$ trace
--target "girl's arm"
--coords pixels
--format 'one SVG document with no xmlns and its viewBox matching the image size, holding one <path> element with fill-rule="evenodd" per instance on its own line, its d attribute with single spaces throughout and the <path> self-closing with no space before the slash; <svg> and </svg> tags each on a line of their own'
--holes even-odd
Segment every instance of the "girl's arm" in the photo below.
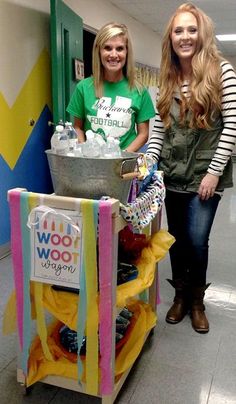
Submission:
<svg viewBox="0 0 236 404">
<path fill-rule="evenodd" d="M 149 133 L 149 120 L 138 124 L 137 125 L 137 136 L 133 142 L 126 148 L 126 151 L 131 152 L 136 152 L 147 142 Z"/>
<path fill-rule="evenodd" d="M 83 129 L 83 125 L 84 123 L 82 119 L 75 117 L 74 118 L 74 127 L 77 133 L 78 137 L 79 144 L 80 143 L 81 143 L 85 142 L 86 138 L 85 139 L 85 134 Z"/>
</svg>

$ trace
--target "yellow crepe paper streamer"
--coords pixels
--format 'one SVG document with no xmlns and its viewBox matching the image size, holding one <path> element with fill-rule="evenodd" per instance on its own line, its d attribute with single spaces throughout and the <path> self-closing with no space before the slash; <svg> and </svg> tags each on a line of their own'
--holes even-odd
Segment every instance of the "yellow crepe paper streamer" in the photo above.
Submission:
<svg viewBox="0 0 236 404">
<path fill-rule="evenodd" d="M 51 334 L 55 328 L 56 324 L 54 324 L 48 327 L 48 343 L 50 347 L 50 351 L 57 357 L 57 360 L 53 362 L 46 359 L 42 350 L 42 346 L 39 337 L 37 336 L 32 343 L 29 362 L 29 373 L 27 379 L 27 387 L 49 375 L 56 375 L 74 379 L 75 381 L 78 380 L 78 371 L 77 364 L 72 362 L 67 359 L 56 343 L 56 342 L 51 336 Z M 156 316 L 149 305 L 139 301 L 133 301 L 127 306 L 129 310 L 133 311 L 136 321 L 133 329 L 127 341 L 121 349 L 116 359 L 115 368 L 115 375 L 118 379 L 124 371 L 130 368 L 138 356 L 141 350 L 148 331 L 156 325 Z M 88 382 L 84 371 L 82 382 Z"/>
<path fill-rule="evenodd" d="M 47 360 L 49 360 L 53 361 L 53 358 L 49 349 L 47 342 L 47 330 L 44 313 L 43 302 L 43 284 L 35 281 L 34 286 L 35 294 L 34 292 L 35 302 L 36 315 L 37 323 L 37 330 L 39 337 L 41 341 L 43 351 L 45 356 Z"/>
<path fill-rule="evenodd" d="M 163 259 L 173 243 L 175 242 L 175 238 L 169 233 L 166 230 L 162 229 L 150 237 L 147 247 L 143 248 L 139 260 L 134 264 L 137 266 L 139 274 L 137 278 L 128 282 L 122 284 L 117 287 L 116 303 L 119 308 L 125 306 L 129 298 L 143 292 L 145 289 L 149 288 L 154 280 L 155 273 L 156 269 L 156 263 Z"/>
<path fill-rule="evenodd" d="M 38 334 L 40 338 L 43 350 L 45 357 L 49 360 L 53 360 L 53 358 L 49 349 L 47 342 L 47 329 L 44 312 L 43 299 L 43 284 L 39 282 L 34 282 L 34 296 L 36 315 L 37 324 L 37 328 Z M 29 196 L 29 203 L 30 211 L 37 206 L 38 202 L 38 199 L 37 194 L 30 193 Z"/>
</svg>

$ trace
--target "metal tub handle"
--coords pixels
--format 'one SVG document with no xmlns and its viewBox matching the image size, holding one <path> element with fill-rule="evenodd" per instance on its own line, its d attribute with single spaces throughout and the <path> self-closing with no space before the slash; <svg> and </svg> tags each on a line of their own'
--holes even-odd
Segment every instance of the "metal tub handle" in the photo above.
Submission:
<svg viewBox="0 0 236 404">
<path fill-rule="evenodd" d="M 135 178 L 139 178 L 141 175 L 142 174 L 138 171 L 135 171 L 127 173 L 123 173 L 123 168 L 124 170 L 125 165 L 128 160 L 124 160 L 121 165 L 120 171 L 120 175 L 121 179 L 126 180 L 131 180 Z"/>
</svg>

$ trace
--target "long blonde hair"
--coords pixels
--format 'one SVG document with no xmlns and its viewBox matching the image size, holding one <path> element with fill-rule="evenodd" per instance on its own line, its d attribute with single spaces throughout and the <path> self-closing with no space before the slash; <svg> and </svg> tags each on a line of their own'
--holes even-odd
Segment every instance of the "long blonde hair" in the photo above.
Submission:
<svg viewBox="0 0 236 404">
<path fill-rule="evenodd" d="M 178 57 L 174 51 L 171 40 L 171 35 L 174 18 L 181 13 L 188 12 L 193 14 L 197 20 L 198 28 L 198 40 L 196 50 L 191 62 L 192 64 L 191 96 L 188 101 L 182 94 L 182 101 L 180 109 L 180 122 L 183 123 L 188 109 L 192 112 L 190 124 L 191 127 L 209 128 L 210 126 L 212 112 L 217 109 L 220 110 L 221 94 L 221 87 L 220 76 L 221 74 L 220 63 L 223 59 L 216 45 L 213 24 L 212 20 L 200 9 L 190 3 L 184 3 L 179 7 L 171 18 L 167 26 L 162 43 L 162 57 L 159 80 L 160 86 L 160 96 L 157 105 L 158 110 L 166 128 L 170 126 L 170 110 L 174 91 L 176 90 L 176 86 L 180 87 L 181 83 L 181 69 Z"/>
<path fill-rule="evenodd" d="M 106 41 L 116 36 L 122 36 L 126 39 L 127 53 L 126 62 L 123 68 L 123 72 L 124 76 L 128 79 L 129 85 L 132 90 L 135 86 L 139 87 L 135 79 L 135 68 L 133 54 L 133 50 L 131 41 L 129 33 L 127 28 L 124 24 L 120 24 L 115 22 L 110 22 L 102 27 L 98 32 L 95 39 L 93 46 L 92 63 L 93 76 L 94 80 L 95 92 L 97 97 L 101 98 L 103 93 L 104 68 L 101 62 L 100 51 Z"/>
</svg>

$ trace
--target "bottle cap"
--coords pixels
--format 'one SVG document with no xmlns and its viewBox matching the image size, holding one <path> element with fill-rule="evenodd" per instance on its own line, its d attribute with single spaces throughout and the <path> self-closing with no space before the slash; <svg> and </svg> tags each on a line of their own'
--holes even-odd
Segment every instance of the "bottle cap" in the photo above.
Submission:
<svg viewBox="0 0 236 404">
<path fill-rule="evenodd" d="M 64 130 L 64 127 L 61 125 L 57 125 L 56 127 L 56 131 L 60 132 Z"/>
</svg>

